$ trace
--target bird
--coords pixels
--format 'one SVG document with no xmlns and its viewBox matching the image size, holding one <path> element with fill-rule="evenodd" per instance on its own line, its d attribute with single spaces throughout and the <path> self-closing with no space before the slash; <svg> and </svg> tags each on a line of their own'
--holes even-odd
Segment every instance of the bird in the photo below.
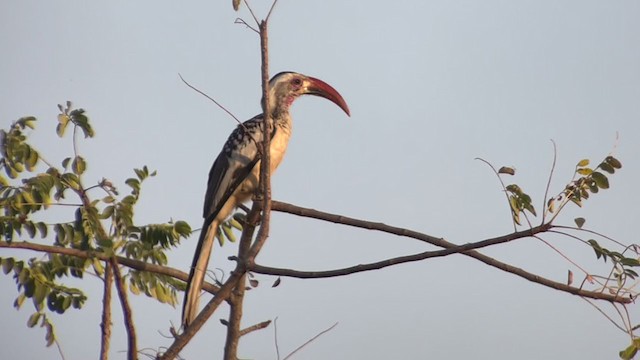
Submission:
<svg viewBox="0 0 640 360">
<path fill-rule="evenodd" d="M 219 225 L 228 218 L 236 207 L 249 200 L 258 190 L 260 170 L 260 148 L 264 134 L 264 114 L 259 114 L 237 126 L 228 138 L 210 170 L 204 202 L 203 215 L 204 221 L 188 277 L 183 305 L 182 319 L 183 327 L 187 328 L 197 315 L 201 290 Z M 313 77 L 294 72 L 286 71 L 274 75 L 269 82 L 269 108 L 273 126 L 270 136 L 270 173 L 273 174 L 285 155 L 292 128 L 292 120 L 289 110 L 295 99 L 303 95 L 315 95 L 330 100 L 350 116 L 350 110 L 340 93 L 323 81 Z"/>
</svg>

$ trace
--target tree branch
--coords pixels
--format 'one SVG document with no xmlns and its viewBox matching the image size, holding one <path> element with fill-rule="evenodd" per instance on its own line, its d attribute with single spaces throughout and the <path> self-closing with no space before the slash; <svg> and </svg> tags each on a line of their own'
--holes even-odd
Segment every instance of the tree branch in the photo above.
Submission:
<svg viewBox="0 0 640 360">
<path fill-rule="evenodd" d="M 177 336 L 172 344 L 164 354 L 157 357 L 161 360 L 170 360 L 176 358 L 179 352 L 183 349 L 209 318 L 216 310 L 222 302 L 230 298 L 233 291 L 240 281 L 242 276 L 246 271 L 243 261 L 238 261 L 235 269 L 227 280 L 218 290 L 215 295 L 203 309 L 189 326 L 185 329 L 183 333 Z M 247 216 L 247 221 L 244 225 L 242 237 L 252 239 L 255 229 L 255 223 L 257 222 L 259 214 L 257 203 L 254 201 L 254 206 Z"/>
<path fill-rule="evenodd" d="M 250 333 L 254 331 L 259 330 L 266 328 L 271 324 L 271 320 L 267 320 L 253 325 L 248 327 L 241 330 L 239 335 L 241 336 L 241 337 Z"/>
<path fill-rule="evenodd" d="M 105 265 L 104 282 L 103 307 L 101 329 L 101 341 L 100 360 L 107 360 L 109 351 L 111 334 L 111 297 L 112 291 L 113 273 L 111 263 L 107 261 Z"/>
<path fill-rule="evenodd" d="M 128 337 L 128 354 L 127 358 L 130 360 L 137 360 L 138 358 L 136 334 L 132 316 L 132 311 L 128 301 L 127 290 L 126 292 L 124 281 L 121 275 L 116 258 L 111 256 L 110 262 L 113 272 L 116 287 L 120 300 L 123 311 L 126 329 Z"/>
<path fill-rule="evenodd" d="M 53 253 L 87 259 L 94 258 L 108 262 L 111 257 L 105 253 L 94 251 L 85 251 L 76 249 L 45 245 L 28 242 L 10 242 L 0 241 L 0 248 L 26 249 L 40 252 Z M 177 269 L 144 262 L 119 256 L 116 256 L 117 262 L 121 265 L 140 271 L 144 271 L 169 276 L 184 281 L 188 280 L 188 274 Z M 219 291 L 219 287 L 205 281 L 202 288 L 209 293 L 214 294 Z"/>
<path fill-rule="evenodd" d="M 270 226 L 271 204 L 271 186 L 270 181 L 271 177 L 270 170 L 270 145 L 272 129 L 275 125 L 271 117 L 271 113 L 269 97 L 269 82 L 268 41 L 268 25 L 266 19 L 259 24 L 261 45 L 262 68 L 261 70 L 262 76 L 263 102 L 263 111 L 264 117 L 263 130 L 262 155 L 260 167 L 260 181 L 262 197 L 262 217 L 260 227 L 255 241 L 248 252 L 246 260 L 249 264 L 253 263 L 255 258 L 268 238 Z"/>
<path fill-rule="evenodd" d="M 291 204 L 276 201 L 272 201 L 272 210 L 302 216 L 349 226 L 378 231 L 411 238 L 425 242 L 447 249 L 454 248 L 458 246 L 446 240 L 403 228 L 391 226 L 381 223 L 372 222 L 319 211 L 312 209 L 299 207 Z M 470 250 L 459 253 L 474 258 L 488 265 L 518 276 L 541 285 L 572 294 L 594 299 L 598 299 L 621 303 L 625 304 L 634 301 L 631 298 L 617 295 L 612 295 L 596 292 L 584 290 L 561 283 L 550 280 L 482 254 L 476 251 Z M 520 232 L 525 234 L 531 230 Z M 282 276 L 290 276 L 283 273 Z M 274 276 L 277 271 L 273 271 Z M 259 272 L 257 269 L 252 271 Z M 549 225 L 551 229 L 554 226 Z"/>
<path fill-rule="evenodd" d="M 253 235 L 253 231 L 243 231 L 238 250 L 238 260 L 235 272 L 240 274 L 240 278 L 233 290 L 232 295 L 229 300 L 230 308 L 229 316 L 227 326 L 227 333 L 224 351 L 224 360 L 237 360 L 238 347 L 241 335 L 241 321 L 243 313 L 243 306 L 246 283 L 246 258 L 251 245 Z M 258 219 L 259 213 L 259 206 L 255 201 L 250 212 L 251 216 L 246 219 L 251 222 L 251 227 L 255 227 L 255 223 Z"/>
</svg>

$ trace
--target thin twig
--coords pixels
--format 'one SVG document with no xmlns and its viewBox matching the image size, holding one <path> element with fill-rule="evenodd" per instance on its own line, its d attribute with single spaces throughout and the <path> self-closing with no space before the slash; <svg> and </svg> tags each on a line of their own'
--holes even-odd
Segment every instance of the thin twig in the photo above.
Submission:
<svg viewBox="0 0 640 360">
<path fill-rule="evenodd" d="M 138 358 L 136 334 L 131 307 L 129 303 L 124 281 L 120 272 L 117 261 L 115 257 L 111 257 L 110 262 L 111 262 L 116 288 L 124 315 L 125 327 L 127 333 L 128 343 L 127 358 L 130 360 L 137 360 Z"/>
<path fill-rule="evenodd" d="M 244 25 L 248 28 L 252 30 L 258 34 L 259 34 L 259 30 L 256 29 L 248 24 L 244 19 L 240 18 L 235 18 L 237 19 L 233 22 L 236 24 L 240 24 Z"/>
<path fill-rule="evenodd" d="M 587 276 L 591 276 L 591 274 L 571 259 L 550 243 L 540 237 L 536 235 L 532 236 L 545 244 L 561 256 L 566 260 L 579 269 Z"/>
<path fill-rule="evenodd" d="M 626 329 L 621 326 L 607 314 L 595 304 L 590 300 L 586 298 L 581 298 L 590 304 L 592 306 L 599 312 L 616 327 L 625 333 L 628 333 L 627 329 Z"/>
<path fill-rule="evenodd" d="M 277 318 L 278 320 L 277 316 L 274 320 L 274 341 L 277 358 L 277 360 L 280 360 L 280 354 L 278 342 L 277 323 Z"/>
<path fill-rule="evenodd" d="M 553 158 L 552 165 L 547 182 L 544 195 L 543 202 L 543 211 L 541 224 L 542 222 L 544 224 L 548 208 L 547 203 L 548 199 L 547 199 L 556 165 L 557 157 L 557 147 L 555 141 L 551 138 L 551 142 L 553 146 Z"/>
<path fill-rule="evenodd" d="M 66 360 L 66 359 L 61 346 L 58 340 L 56 339 L 55 338 L 54 342 L 56 345 L 57 350 L 60 355 L 62 360 Z"/>
<path fill-rule="evenodd" d="M 271 15 L 278 0 L 274 0 L 267 15 L 265 19 L 265 21 L 267 21 L 269 20 Z"/>
<path fill-rule="evenodd" d="M 508 193 L 506 189 L 506 187 L 499 173 L 491 163 L 481 158 L 478 157 L 474 160 L 478 160 L 484 163 L 490 167 L 500 182 L 507 200 L 507 203 L 509 206 L 510 211 L 512 215 L 511 218 L 513 224 L 514 230 L 514 232 L 517 231 L 517 224 L 514 217 L 513 212 L 514 211 L 511 207 L 511 206 Z"/>
<path fill-rule="evenodd" d="M 244 124 L 232 113 L 225 107 L 222 105 L 217 101 L 202 91 L 193 86 L 184 79 L 180 73 L 178 73 L 179 76 L 182 81 L 189 87 L 200 94 L 204 96 L 215 104 L 221 109 L 224 111 L 236 121 L 240 126 L 244 127 Z"/>
<path fill-rule="evenodd" d="M 337 322 L 330 327 L 322 331 L 304 343 L 294 350 L 283 359 L 283 360 L 287 360 L 297 352 L 302 349 L 306 346 L 314 341 L 321 336 L 335 328 L 338 324 L 338 322 Z"/>
<path fill-rule="evenodd" d="M 107 261 L 105 265 L 103 295 L 103 307 L 101 329 L 101 339 L 100 360 L 107 360 L 110 346 L 111 330 L 112 323 L 111 322 L 111 298 L 112 292 L 113 274 L 111 262 Z"/>
<path fill-rule="evenodd" d="M 257 18 L 247 0 L 243 0 L 248 9 L 254 20 L 258 26 L 260 25 L 260 21 Z"/>
<path fill-rule="evenodd" d="M 628 246 L 610 237 L 596 231 L 585 228 L 580 228 L 572 226 L 554 225 L 555 228 L 558 228 L 571 230 L 584 232 L 599 236 L 616 244 L 620 246 L 625 248 L 629 248 L 631 246 Z M 636 254 L 638 254 L 637 251 Z"/>
</svg>

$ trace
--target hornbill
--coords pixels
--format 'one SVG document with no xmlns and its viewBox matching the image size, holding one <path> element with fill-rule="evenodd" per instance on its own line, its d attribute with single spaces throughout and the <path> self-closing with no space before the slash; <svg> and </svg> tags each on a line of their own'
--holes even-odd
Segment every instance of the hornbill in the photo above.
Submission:
<svg viewBox="0 0 640 360">
<path fill-rule="evenodd" d="M 260 167 L 260 147 L 264 136 L 263 127 L 264 114 L 260 114 L 240 125 L 232 132 L 213 164 L 209 174 L 207 190 L 205 196 L 203 213 L 204 221 L 188 278 L 183 307 L 182 321 L 185 328 L 194 320 L 198 312 L 199 298 L 211 252 L 219 225 L 228 217 L 237 206 L 246 201 L 258 190 Z M 280 72 L 269 81 L 269 106 L 273 127 L 270 144 L 270 168 L 271 174 L 278 167 L 285 153 L 291 133 L 292 121 L 289 111 L 290 106 L 297 97 L 308 94 L 324 97 L 334 103 L 350 116 L 349 108 L 343 98 L 333 87 L 318 79 L 293 72 Z"/>
</svg>

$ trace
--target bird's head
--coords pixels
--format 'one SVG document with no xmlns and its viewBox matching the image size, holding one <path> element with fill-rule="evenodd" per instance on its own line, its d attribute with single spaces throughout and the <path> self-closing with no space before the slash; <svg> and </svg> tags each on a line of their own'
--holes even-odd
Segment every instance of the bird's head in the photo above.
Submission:
<svg viewBox="0 0 640 360">
<path fill-rule="evenodd" d="M 346 114 L 350 116 L 350 112 L 346 103 L 342 97 L 334 88 L 323 81 L 312 77 L 293 72 L 281 72 L 272 77 L 269 83 L 270 99 L 270 109 L 276 117 L 280 112 L 286 112 L 296 98 L 302 95 L 314 95 L 323 97 L 331 101 L 341 108 Z"/>
</svg>

